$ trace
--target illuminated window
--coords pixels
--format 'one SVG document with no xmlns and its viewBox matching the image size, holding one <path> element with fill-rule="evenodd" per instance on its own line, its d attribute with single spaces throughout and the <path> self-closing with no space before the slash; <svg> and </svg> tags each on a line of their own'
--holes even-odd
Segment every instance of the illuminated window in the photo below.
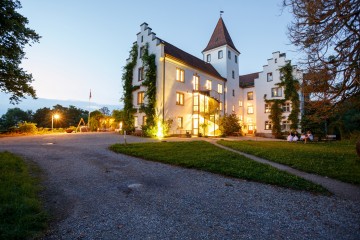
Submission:
<svg viewBox="0 0 360 240">
<path fill-rule="evenodd" d="M 276 88 L 272 88 L 271 91 L 271 96 L 274 97 L 281 97 L 282 95 L 282 88 L 280 87 Z"/>
<path fill-rule="evenodd" d="M 222 110 L 222 102 L 220 102 L 219 105 L 219 110 Z"/>
<path fill-rule="evenodd" d="M 271 130 L 272 129 L 272 125 L 271 121 L 265 121 L 265 130 Z"/>
<path fill-rule="evenodd" d="M 273 80 L 273 76 L 271 71 L 270 73 L 267 73 L 267 81 L 269 82 Z"/>
<path fill-rule="evenodd" d="M 211 62 L 211 54 L 207 54 L 206 58 L 207 56 L 207 62 Z"/>
<path fill-rule="evenodd" d="M 178 117 L 177 120 L 177 128 L 182 129 L 183 127 L 183 117 Z"/>
<path fill-rule="evenodd" d="M 253 123 L 253 119 L 251 118 L 247 118 L 247 123 Z"/>
<path fill-rule="evenodd" d="M 290 103 L 286 103 L 282 105 L 282 108 L 283 112 L 290 112 Z"/>
<path fill-rule="evenodd" d="M 182 93 L 177 92 L 176 95 L 176 105 L 184 105 L 184 94 Z"/>
<path fill-rule="evenodd" d="M 147 116 L 143 116 L 143 125 L 146 125 Z"/>
<path fill-rule="evenodd" d="M 212 88 L 212 81 L 210 80 L 206 80 L 206 86 L 205 86 L 207 90 L 211 90 Z"/>
<path fill-rule="evenodd" d="M 221 84 L 218 84 L 218 90 L 217 88 L 218 93 L 222 94 L 221 93 L 223 92 L 223 88 Z"/>
<path fill-rule="evenodd" d="M 248 92 L 247 95 L 247 100 L 253 100 L 253 92 Z"/>
<path fill-rule="evenodd" d="M 233 104 L 232 109 L 232 111 L 235 112 L 235 106 Z"/>
<path fill-rule="evenodd" d="M 183 82 L 184 82 L 184 70 L 177 68 L 176 69 L 176 81 Z"/>
<path fill-rule="evenodd" d="M 194 90 L 199 90 L 199 77 L 195 75 L 193 76 Z"/>
<path fill-rule="evenodd" d="M 242 107 L 243 106 L 243 102 L 241 101 L 239 101 L 239 107 Z"/>
<path fill-rule="evenodd" d="M 144 68 L 142 67 L 141 66 L 138 70 L 138 81 L 140 81 L 144 80 Z"/>
<path fill-rule="evenodd" d="M 271 104 L 265 104 L 265 113 L 270 113 L 271 111 Z"/>
<path fill-rule="evenodd" d="M 219 51 L 218 52 L 218 59 L 222 59 L 223 57 L 223 51 L 221 50 Z"/>
<path fill-rule="evenodd" d="M 138 92 L 137 99 L 137 104 L 140 105 L 144 103 L 144 92 Z"/>
<path fill-rule="evenodd" d="M 138 126 L 138 117 L 136 116 L 134 116 L 134 127 L 137 128 Z"/>
<path fill-rule="evenodd" d="M 253 105 L 249 105 L 247 108 L 247 113 L 249 114 L 253 114 L 254 113 L 254 109 Z"/>
</svg>

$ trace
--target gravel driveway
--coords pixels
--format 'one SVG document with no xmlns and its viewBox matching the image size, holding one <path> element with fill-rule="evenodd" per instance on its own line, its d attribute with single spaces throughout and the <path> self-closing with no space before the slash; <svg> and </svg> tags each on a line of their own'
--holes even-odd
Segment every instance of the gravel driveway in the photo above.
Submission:
<svg viewBox="0 0 360 240">
<path fill-rule="evenodd" d="M 21 155 L 26 159 L 37 163 L 44 172 L 44 191 L 45 207 L 55 217 L 44 239 L 360 239 L 360 203 L 333 197 L 328 197 L 251 182 L 224 177 L 200 171 L 185 169 L 147 161 L 111 152 L 106 148 L 111 144 L 124 141 L 121 136 L 111 133 L 85 133 L 22 137 L 0 138 L 0 151 L 6 150 Z M 148 139 L 128 136 L 127 141 L 152 141 Z"/>
</svg>

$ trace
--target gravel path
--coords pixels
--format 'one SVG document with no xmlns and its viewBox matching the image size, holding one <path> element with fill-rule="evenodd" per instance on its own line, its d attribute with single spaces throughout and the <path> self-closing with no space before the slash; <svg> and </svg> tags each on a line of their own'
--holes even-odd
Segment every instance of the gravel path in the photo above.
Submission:
<svg viewBox="0 0 360 240">
<path fill-rule="evenodd" d="M 110 144 L 124 141 L 120 136 L 110 133 L 87 133 L 24 137 L 0 138 L 0 151 L 7 150 L 23 156 L 29 161 L 35 162 L 44 170 L 44 192 L 45 206 L 55 218 L 44 239 L 360 239 L 360 207 L 358 202 L 335 197 L 328 197 L 251 182 L 224 177 L 200 171 L 186 169 L 147 161 L 111 152 L 107 148 Z M 153 140 L 128 136 L 127 142 Z"/>
</svg>

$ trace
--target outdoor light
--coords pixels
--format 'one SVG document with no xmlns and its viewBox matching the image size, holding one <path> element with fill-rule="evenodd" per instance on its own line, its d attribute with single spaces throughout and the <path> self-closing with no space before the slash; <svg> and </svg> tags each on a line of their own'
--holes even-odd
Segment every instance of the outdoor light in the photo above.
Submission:
<svg viewBox="0 0 360 240">
<path fill-rule="evenodd" d="M 163 129 L 162 122 L 159 120 L 157 123 L 157 135 L 156 133 L 157 138 L 162 139 L 164 137 L 163 133 Z"/>
<path fill-rule="evenodd" d="M 56 113 L 54 114 L 52 114 L 52 132 L 53 130 L 54 118 L 56 120 L 60 118 L 60 115 Z"/>
</svg>

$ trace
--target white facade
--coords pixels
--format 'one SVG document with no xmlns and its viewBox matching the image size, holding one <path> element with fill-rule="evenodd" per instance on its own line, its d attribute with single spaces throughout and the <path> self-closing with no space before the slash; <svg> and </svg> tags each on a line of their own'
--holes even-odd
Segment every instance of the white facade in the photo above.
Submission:
<svg viewBox="0 0 360 240">
<path fill-rule="evenodd" d="M 277 97 L 271 96 L 271 89 L 275 88 L 275 84 L 280 82 L 279 68 L 286 64 L 285 54 L 276 51 L 264 67 L 262 72 L 258 73 L 258 78 L 254 80 L 253 85 L 243 87 L 239 87 L 239 67 L 238 60 L 240 52 L 233 48 L 233 43 L 220 46 L 203 51 L 203 61 L 181 50 L 157 37 L 148 24 L 143 23 L 138 34 L 136 43 L 139 48 L 138 60 L 133 73 L 133 86 L 140 86 L 137 90 L 133 92 L 133 106 L 140 110 L 141 104 L 147 104 L 147 99 L 143 99 L 146 88 L 142 86 L 141 71 L 143 65 L 140 56 L 142 48 L 148 43 L 149 54 L 155 54 L 156 58 L 157 74 L 156 84 L 157 90 L 157 96 L 156 115 L 163 120 L 172 119 L 173 123 L 170 130 L 170 134 L 182 134 L 188 132 L 194 135 L 201 133 L 208 135 L 219 135 L 218 124 L 219 117 L 225 114 L 236 114 L 240 119 L 245 133 L 250 134 L 259 133 L 265 135 L 271 134 L 271 129 L 265 129 L 265 123 L 268 119 L 269 113 L 265 111 L 264 95 L 266 94 L 267 99 L 284 98 L 282 89 L 282 96 Z M 135 128 L 140 130 L 146 121 L 146 116 L 139 110 L 135 114 Z M 268 73 L 272 73 L 272 80 L 268 81 Z"/>
</svg>

